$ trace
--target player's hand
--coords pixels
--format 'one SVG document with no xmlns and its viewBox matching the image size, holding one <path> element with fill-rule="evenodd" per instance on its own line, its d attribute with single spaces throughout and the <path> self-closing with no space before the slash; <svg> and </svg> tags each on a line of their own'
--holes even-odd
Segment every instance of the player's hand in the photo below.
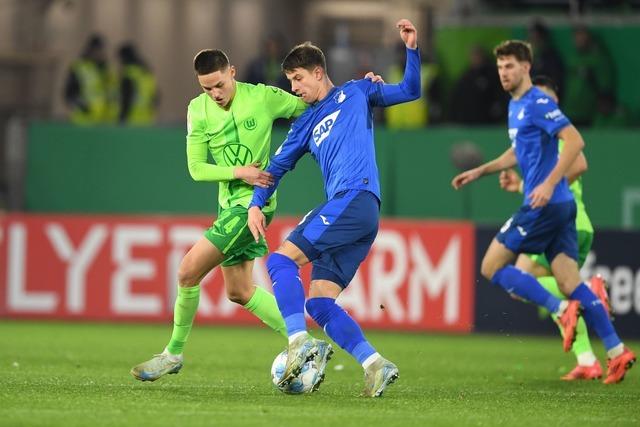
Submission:
<svg viewBox="0 0 640 427">
<path fill-rule="evenodd" d="M 400 29 L 400 36 L 403 41 L 408 48 L 415 49 L 417 46 L 417 31 L 413 24 L 407 19 L 402 19 L 397 22 L 396 26 Z"/>
<path fill-rule="evenodd" d="M 457 190 L 463 186 L 477 179 L 481 176 L 481 171 L 477 168 L 473 168 L 475 169 L 468 170 L 454 177 L 451 183 L 453 187 Z"/>
<path fill-rule="evenodd" d="M 241 166 L 234 168 L 234 178 L 242 180 L 251 185 L 266 188 L 274 184 L 273 176 L 269 172 L 259 169 L 260 163 L 256 162 L 246 166 Z"/>
<path fill-rule="evenodd" d="M 254 206 L 248 209 L 248 226 L 256 242 L 259 242 L 260 236 L 266 237 L 266 219 L 260 208 L 256 206 Z"/>
<path fill-rule="evenodd" d="M 499 176 L 499 183 L 501 188 L 506 191 L 511 192 L 519 192 L 521 183 L 521 178 L 515 170 L 511 169 L 507 169 L 502 171 Z"/>
<path fill-rule="evenodd" d="M 544 207 L 549 201 L 553 194 L 554 186 L 550 184 L 545 181 L 539 185 L 533 190 L 529 196 L 529 204 L 531 208 L 535 208 Z"/>
<path fill-rule="evenodd" d="M 365 75 L 365 77 L 363 78 L 371 80 L 374 83 L 385 83 L 383 79 L 380 75 L 376 75 L 374 72 L 370 71 Z"/>
</svg>

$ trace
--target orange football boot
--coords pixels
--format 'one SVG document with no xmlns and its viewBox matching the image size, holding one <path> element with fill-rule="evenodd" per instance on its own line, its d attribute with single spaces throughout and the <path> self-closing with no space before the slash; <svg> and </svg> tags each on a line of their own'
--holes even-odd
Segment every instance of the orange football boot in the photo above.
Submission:
<svg viewBox="0 0 640 427">
<path fill-rule="evenodd" d="M 606 282 L 602 276 L 598 274 L 594 276 L 590 279 L 590 288 L 595 295 L 599 298 L 610 318 L 611 316 L 611 310 L 607 290 L 607 286 Z"/>
<path fill-rule="evenodd" d="M 566 352 L 570 351 L 575 340 L 577 321 L 580 314 L 580 302 L 575 300 L 570 300 L 567 307 L 561 316 L 558 317 L 556 321 L 562 330 L 563 340 L 563 350 Z"/>
<path fill-rule="evenodd" d="M 596 360 L 592 366 L 586 366 L 578 365 L 571 371 L 565 375 L 561 377 L 561 380 L 567 381 L 584 380 L 590 380 L 601 379 L 603 372 L 600 363 Z"/>
<path fill-rule="evenodd" d="M 609 359 L 607 363 L 608 367 L 607 372 L 607 376 L 604 381 L 605 384 L 612 384 L 620 382 L 624 379 L 626 373 L 633 365 L 636 361 L 636 356 L 631 350 L 625 347 L 623 353 L 613 359 Z"/>
</svg>

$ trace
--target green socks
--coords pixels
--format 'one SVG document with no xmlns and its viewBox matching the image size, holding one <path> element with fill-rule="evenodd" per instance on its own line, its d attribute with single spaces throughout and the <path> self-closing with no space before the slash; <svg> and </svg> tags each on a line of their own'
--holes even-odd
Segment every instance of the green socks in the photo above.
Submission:
<svg viewBox="0 0 640 427">
<path fill-rule="evenodd" d="M 192 327 L 193 322 L 198 308 L 200 293 L 200 284 L 192 287 L 188 287 L 178 286 L 178 293 L 174 309 L 174 325 L 172 335 L 166 350 L 171 354 L 177 355 L 182 353 Z M 255 291 L 252 297 L 244 307 L 260 319 L 267 325 L 285 338 L 287 337 L 287 331 L 285 323 L 278 308 L 274 295 L 268 292 L 260 286 L 254 286 Z"/>
<path fill-rule="evenodd" d="M 579 316 L 576 328 L 576 338 L 571 350 L 576 356 L 588 352 L 593 352 L 590 342 L 586 324 L 582 316 Z M 552 276 L 546 276 L 537 279 L 545 289 L 555 296 L 562 299 L 566 299 L 566 297 L 562 294 L 554 277 Z M 553 315 L 551 316 L 556 320 L 557 316 Z"/>
<path fill-rule="evenodd" d="M 287 332 L 286 325 L 277 305 L 275 296 L 259 286 L 255 286 L 255 292 L 249 301 L 244 307 L 252 313 L 268 326 L 287 339 Z"/>
<path fill-rule="evenodd" d="M 182 353 L 192 327 L 193 322 L 198 308 L 200 293 L 200 284 L 192 287 L 188 287 L 178 286 L 178 293 L 174 308 L 174 326 L 172 335 L 169 343 L 166 350 L 173 355 L 177 355 Z"/>
</svg>

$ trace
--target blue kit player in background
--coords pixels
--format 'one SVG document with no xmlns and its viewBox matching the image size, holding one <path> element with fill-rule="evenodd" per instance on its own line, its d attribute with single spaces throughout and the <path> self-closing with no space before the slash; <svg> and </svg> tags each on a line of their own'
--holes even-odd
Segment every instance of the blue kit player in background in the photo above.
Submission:
<svg viewBox="0 0 640 427">
<path fill-rule="evenodd" d="M 568 352 L 573 344 L 578 315 L 582 309 L 584 319 L 603 341 L 608 357 L 608 371 L 604 383 L 609 384 L 620 382 L 636 360 L 634 353 L 624 346 L 617 334 L 601 301 L 580 278 L 578 266 L 578 247 L 575 223 L 576 205 L 565 176 L 568 169 L 578 156 L 584 146 L 583 138 L 550 97 L 532 84 L 529 72 L 532 64 L 532 52 L 529 43 L 516 40 L 502 42 L 495 50 L 498 71 L 503 89 L 511 94 L 508 112 L 508 131 L 512 146 L 499 157 L 476 168 L 464 172 L 453 178 L 452 185 L 457 189 L 483 176 L 519 165 L 524 179 L 524 202 L 520 209 L 505 223 L 489 246 L 481 265 L 481 275 L 508 292 L 545 308 L 558 316 L 558 322 L 564 333 L 563 349 Z M 520 253 L 544 254 L 551 264 L 551 269 L 563 294 L 570 300 L 563 301 L 552 295 L 531 275 L 511 265 Z M 558 156 L 558 138 L 566 143 Z"/>
<path fill-rule="evenodd" d="M 292 91 L 311 106 L 294 123 L 285 141 L 271 159 L 267 171 L 273 175 L 275 184 L 265 189 L 256 188 L 249 210 L 249 226 L 256 240 L 265 233 L 265 218 L 261 210 L 285 173 L 293 169 L 297 160 L 309 152 L 321 168 L 327 200 L 304 217 L 298 226 L 269 258 L 267 264 L 277 302 L 286 324 L 289 340 L 287 365 L 279 385 L 285 385 L 297 375 L 306 361 L 315 357 L 322 375 L 332 351 L 328 343 L 309 337 L 306 327 L 304 309 L 334 342 L 351 354 L 364 367 L 364 396 L 377 397 L 399 376 L 396 365 L 382 357 L 366 339 L 359 325 L 334 301 L 349 284 L 373 243 L 378 231 L 380 200 L 380 187 L 374 149 L 373 120 L 373 107 L 394 105 L 420 98 L 420 63 L 416 29 L 410 21 L 403 19 L 396 23 L 407 49 L 407 59 L 403 82 L 393 85 L 374 83 L 368 79 L 351 81 L 335 88 L 327 75 L 324 53 L 310 42 L 294 47 L 285 58 L 282 67 L 292 86 Z M 305 305 L 305 293 L 299 275 L 299 268 L 309 263 L 313 265 L 309 296 Z"/>
</svg>

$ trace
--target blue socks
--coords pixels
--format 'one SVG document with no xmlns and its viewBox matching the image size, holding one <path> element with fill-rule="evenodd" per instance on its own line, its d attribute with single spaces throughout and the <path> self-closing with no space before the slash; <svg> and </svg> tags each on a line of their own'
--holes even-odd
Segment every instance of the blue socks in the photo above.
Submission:
<svg viewBox="0 0 640 427">
<path fill-rule="evenodd" d="M 307 311 L 317 324 L 322 327 L 327 335 L 342 348 L 351 354 L 361 364 L 370 356 L 377 352 L 366 339 L 359 325 L 349 315 L 343 308 L 336 304 L 334 298 L 311 298 L 306 303 L 306 307 Z"/>
<path fill-rule="evenodd" d="M 492 282 L 500 286 L 507 291 L 535 304 L 542 306 L 552 313 L 556 313 L 560 305 L 560 300 L 545 290 L 533 276 L 518 269 L 513 266 L 509 265 L 498 270 L 492 278 Z M 606 349 L 610 350 L 620 344 L 621 342 L 601 302 L 586 284 L 581 283 L 568 298 L 579 301 L 583 309 L 583 316 L 589 326 L 593 328 L 602 341 Z"/>
<path fill-rule="evenodd" d="M 551 313 L 556 313 L 560 306 L 561 300 L 557 298 L 550 293 L 530 274 L 522 271 L 511 265 L 507 265 L 496 272 L 491 280 L 495 284 L 499 285 L 508 292 L 535 304 L 544 307 Z"/>
<path fill-rule="evenodd" d="M 568 298 L 580 301 L 583 311 L 583 316 L 590 328 L 593 328 L 602 341 L 606 349 L 609 350 L 622 343 L 616 332 L 601 302 L 585 283 L 581 283 Z"/>
<path fill-rule="evenodd" d="M 306 303 L 307 311 L 319 326 L 323 328 L 326 334 L 361 363 L 377 352 L 365 338 L 361 329 L 354 319 L 331 298 L 311 298 Z M 266 265 L 273 284 L 273 289 L 279 309 L 285 321 L 288 337 L 298 332 L 306 331 L 306 324 L 304 315 L 305 301 L 304 289 L 299 276 L 298 267 L 292 259 L 274 252 L 268 259 Z"/>
<path fill-rule="evenodd" d="M 286 256 L 274 252 L 268 259 L 266 265 L 273 284 L 273 291 L 280 311 L 284 319 L 287 329 L 288 337 L 298 332 L 306 331 L 306 323 L 304 315 L 304 311 L 305 295 L 303 286 L 299 276 L 298 267 L 296 263 Z"/>
</svg>

